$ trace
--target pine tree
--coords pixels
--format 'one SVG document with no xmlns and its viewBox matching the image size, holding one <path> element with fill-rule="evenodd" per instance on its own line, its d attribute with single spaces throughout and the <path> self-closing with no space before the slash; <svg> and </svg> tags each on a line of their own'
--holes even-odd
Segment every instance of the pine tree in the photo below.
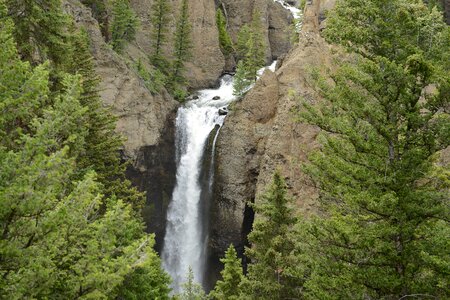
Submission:
<svg viewBox="0 0 450 300">
<path fill-rule="evenodd" d="M 131 187 L 131 183 L 124 177 L 126 164 L 121 161 L 120 152 L 123 143 L 123 139 L 115 130 L 117 118 L 112 113 L 109 108 L 104 106 L 99 94 L 99 87 L 100 79 L 95 72 L 92 56 L 90 52 L 89 38 L 84 30 L 72 34 L 72 49 L 77 49 L 71 54 L 72 58 L 68 60 L 71 64 L 67 66 L 66 71 L 72 73 L 76 73 L 82 76 L 82 91 L 80 97 L 80 103 L 84 106 L 88 108 L 86 119 L 86 124 L 89 128 L 83 155 L 77 158 L 78 174 L 82 174 L 91 168 L 97 172 L 97 180 L 103 184 L 104 188 L 103 193 L 108 197 L 114 195 L 128 202 L 133 204 L 136 208 L 140 208 L 143 202 L 143 196 L 135 188 Z"/>
<path fill-rule="evenodd" d="M 62 5 L 61 0 L 36 1 L 32 0 L 3 0 L 7 7 L 7 15 L 12 18 L 15 25 L 14 33 L 15 39 L 18 45 L 18 50 L 22 57 L 27 61 L 41 63 L 48 59 L 52 61 L 56 64 L 63 63 L 67 49 L 67 35 L 66 30 L 69 23 L 69 17 L 62 12 Z"/>
<path fill-rule="evenodd" d="M 324 101 L 316 107 L 304 102 L 302 115 L 305 120 L 320 127 L 323 131 L 320 140 L 323 149 L 310 157 L 311 163 L 306 169 L 321 189 L 321 215 L 310 224 L 308 241 L 302 253 L 308 253 L 312 273 L 305 285 L 307 299 L 398 299 L 414 295 L 426 298 L 448 298 L 448 242 L 446 237 L 450 231 L 448 223 L 448 166 L 440 167 L 433 164 L 438 152 L 449 145 L 448 126 L 450 119 L 445 110 L 449 100 L 450 77 L 442 58 L 448 56 L 449 28 L 442 25 L 442 18 L 418 2 L 404 1 L 341 1 L 330 17 L 326 32 L 327 38 L 342 44 L 355 53 L 329 75 L 333 83 L 316 73 L 317 88 Z M 436 86 L 436 93 L 424 93 L 425 88 L 431 85 Z M 369 22 L 374 26 L 369 28 L 363 25 Z M 380 20 L 373 24 L 370 19 Z"/>
<path fill-rule="evenodd" d="M 87 170 L 81 175 L 77 160 L 85 153 L 90 133 L 90 121 L 89 107 L 82 104 L 83 94 L 82 75 L 63 74 L 60 89 L 50 93 L 50 74 L 48 64 L 33 67 L 21 61 L 13 39 L 14 25 L 8 17 L 0 18 L 0 40 L 2 44 L 0 59 L 0 103 L 3 113 L 0 118 L 0 220 L 0 299 L 72 299 L 76 298 L 99 299 L 116 298 L 117 287 L 141 265 L 160 265 L 153 248 L 153 236 L 145 235 L 141 220 L 131 206 L 113 196 L 106 199 L 103 194 L 104 187 L 97 180 L 95 171 Z M 153 279 L 151 285 L 163 294 L 167 289 L 167 282 L 160 282 L 164 273 L 157 268 L 152 268 L 153 272 L 145 277 Z M 5 16 L 5 7 L 0 0 L 0 15 Z"/>
<path fill-rule="evenodd" d="M 237 54 L 237 58 L 239 61 L 245 59 L 246 56 L 249 50 L 248 48 L 248 44 L 247 44 L 250 39 L 252 32 L 248 24 L 244 24 L 240 29 L 238 33 L 236 48 Z"/>
<path fill-rule="evenodd" d="M 219 35 L 219 41 L 221 49 L 224 55 L 227 56 L 233 53 L 234 51 L 233 44 L 230 36 L 228 32 L 227 31 L 227 22 L 224 15 L 222 11 L 219 7 L 216 12 L 216 24 L 218 29 Z"/>
<path fill-rule="evenodd" d="M 252 261 L 248 266 L 247 278 L 241 285 L 241 290 L 248 298 L 255 299 L 290 299 L 299 297 L 299 290 L 296 288 L 300 285 L 300 280 L 294 276 L 293 268 L 295 268 L 297 260 L 294 254 L 295 249 L 294 228 L 296 221 L 290 204 L 292 200 L 287 194 L 287 189 L 285 181 L 277 171 L 273 177 L 273 181 L 265 194 L 252 206 L 256 214 L 256 219 L 253 225 L 252 232 L 248 235 L 248 239 L 251 244 L 251 248 L 246 248 L 245 254 Z"/>
<path fill-rule="evenodd" d="M 185 84 L 185 79 L 183 75 L 184 67 L 185 62 L 191 57 L 192 53 L 191 54 L 192 43 L 190 35 L 191 33 L 191 25 L 189 20 L 188 5 L 187 0 L 182 0 L 181 5 L 180 12 L 177 23 L 175 34 L 174 56 L 174 60 L 172 74 L 172 81 L 176 83 Z"/>
<path fill-rule="evenodd" d="M 169 63 L 162 53 L 163 47 L 167 39 L 167 35 L 168 27 L 170 20 L 169 15 L 171 12 L 171 8 L 169 3 L 165 0 L 156 0 L 153 4 L 151 10 L 151 16 L 150 20 L 153 27 L 151 36 L 153 41 L 153 53 L 150 58 L 153 65 L 157 67 L 160 71 L 166 74 L 168 73 L 168 67 Z"/>
<path fill-rule="evenodd" d="M 224 264 L 224 268 L 221 272 L 222 279 L 216 282 L 214 290 L 210 292 L 209 296 L 211 299 L 224 300 L 235 300 L 239 299 L 240 291 L 239 286 L 244 277 L 241 263 L 240 259 L 238 259 L 236 251 L 233 245 L 230 245 L 228 249 L 225 253 L 225 257 L 219 260 Z"/>
<path fill-rule="evenodd" d="M 194 275 L 191 267 L 190 266 L 188 272 L 187 276 L 187 280 L 182 286 L 183 290 L 181 294 L 179 296 L 181 300 L 203 300 L 207 299 L 204 291 L 202 287 L 198 283 L 194 282 Z"/>
<path fill-rule="evenodd" d="M 256 81 L 257 77 L 257 71 L 265 65 L 265 53 L 266 47 L 262 30 L 261 13 L 257 10 L 255 10 L 252 17 L 251 29 L 251 33 L 249 38 L 247 41 L 247 51 L 245 55 L 244 62 L 249 73 L 249 79 Z"/>
<path fill-rule="evenodd" d="M 250 76 L 248 75 L 249 71 L 248 71 L 246 66 L 243 61 L 239 61 L 236 68 L 236 73 L 233 79 L 233 95 L 237 96 L 238 97 L 242 97 L 249 89 L 253 83 L 254 82 L 248 79 Z"/>
<path fill-rule="evenodd" d="M 259 11 L 255 10 L 253 15 L 253 19 L 250 28 L 248 25 L 244 25 L 241 29 L 238 35 L 237 50 L 238 57 L 240 60 L 237 66 L 236 75 L 233 86 L 235 96 L 241 96 L 246 92 L 257 79 L 257 72 L 265 63 L 265 51 L 266 47 L 262 31 L 261 17 Z"/>
<path fill-rule="evenodd" d="M 170 287 L 169 286 L 171 280 L 169 275 L 162 270 L 160 260 L 157 254 L 153 249 L 153 239 L 151 244 L 147 245 L 147 251 L 146 258 L 141 261 L 134 267 L 134 271 L 127 275 L 122 285 L 117 288 L 118 294 L 117 300 L 135 300 L 146 299 L 169 300 Z"/>
<path fill-rule="evenodd" d="M 112 39 L 111 43 L 114 50 L 120 53 L 124 48 L 126 43 L 134 40 L 136 33 L 137 28 L 139 25 L 139 21 L 135 13 L 130 5 L 129 0 L 113 0 L 112 5 L 112 11 L 113 17 L 111 27 L 111 35 Z"/>
</svg>

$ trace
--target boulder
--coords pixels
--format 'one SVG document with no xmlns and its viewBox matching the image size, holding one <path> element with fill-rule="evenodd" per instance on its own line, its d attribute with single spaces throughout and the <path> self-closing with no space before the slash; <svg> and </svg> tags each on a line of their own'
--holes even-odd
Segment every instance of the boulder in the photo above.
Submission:
<svg viewBox="0 0 450 300">
<path fill-rule="evenodd" d="M 228 109 L 226 108 L 220 108 L 218 112 L 220 114 L 218 115 L 224 116 L 222 115 L 227 115 L 228 113 Z"/>
</svg>

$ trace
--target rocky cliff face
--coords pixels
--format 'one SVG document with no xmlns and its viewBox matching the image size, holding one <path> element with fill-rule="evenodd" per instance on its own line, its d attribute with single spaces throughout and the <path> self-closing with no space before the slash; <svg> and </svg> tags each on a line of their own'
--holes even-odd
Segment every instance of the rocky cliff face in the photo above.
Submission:
<svg viewBox="0 0 450 300">
<path fill-rule="evenodd" d="M 188 3 L 190 19 L 192 26 L 193 57 L 186 67 L 186 74 L 190 84 L 191 88 L 195 89 L 212 86 L 216 84 L 217 80 L 222 73 L 225 64 L 225 60 L 219 46 L 218 30 L 216 25 L 215 16 L 215 5 L 214 1 L 204 0 L 189 0 Z M 154 0 L 131 0 L 132 7 L 138 15 L 141 22 L 141 26 L 137 34 L 136 40 L 131 47 L 135 47 L 147 54 L 152 53 L 152 42 L 151 33 L 152 29 L 149 18 L 150 10 Z M 174 11 L 169 25 L 168 44 L 172 43 L 171 39 L 175 30 L 175 26 L 179 8 L 181 5 L 181 0 L 168 0 Z M 166 49 L 167 55 L 171 56 L 169 49 Z"/>
<path fill-rule="evenodd" d="M 292 18 L 289 12 L 280 5 L 272 0 L 220 0 L 216 1 L 206 0 L 188 0 L 190 20 L 192 27 L 193 57 L 186 67 L 186 74 L 192 89 L 196 89 L 214 86 L 221 74 L 225 71 L 231 71 L 234 66 L 233 60 L 226 62 L 219 45 L 218 31 L 215 19 L 216 7 L 222 7 L 228 20 L 228 28 L 231 34 L 235 38 L 240 27 L 251 21 L 252 12 L 254 7 L 260 11 L 264 26 L 264 30 L 267 47 L 266 55 L 268 63 L 273 57 L 277 57 L 287 52 L 291 46 L 290 41 L 289 25 Z M 152 28 L 149 19 L 153 0 L 131 0 L 131 4 L 140 18 L 141 26 L 137 34 L 136 41 L 129 46 L 127 52 L 133 60 L 140 56 L 138 52 L 151 53 L 152 47 L 152 40 L 150 36 Z M 173 36 L 179 7 L 182 0 L 170 0 L 171 7 L 174 8 L 174 14 L 169 25 L 170 29 L 169 37 Z M 171 55 L 170 50 L 166 49 L 167 56 Z M 169 38 L 168 45 L 172 44 Z"/>
<path fill-rule="evenodd" d="M 290 37 L 291 34 L 290 27 L 293 18 L 290 12 L 283 8 L 282 4 L 272 1 L 274 0 L 250 0 L 246 1 L 238 0 L 218 0 L 228 20 L 228 29 L 234 41 L 236 41 L 238 32 L 243 25 L 251 22 L 253 11 L 258 10 L 260 14 L 263 24 L 267 48 L 266 53 L 266 59 L 268 63 L 273 59 L 275 59 L 284 54 L 291 48 Z"/>
<path fill-rule="evenodd" d="M 160 244 L 164 234 L 166 211 L 175 181 L 174 118 L 178 104 L 165 90 L 159 95 L 152 95 L 145 86 L 131 66 L 139 59 L 146 65 L 152 48 L 151 39 L 151 27 L 149 16 L 152 0 L 131 0 L 131 4 L 140 18 L 141 24 L 135 41 L 127 46 L 122 57 L 115 53 L 105 42 L 97 22 L 92 16 L 91 11 L 81 4 L 79 0 L 65 0 L 64 9 L 73 16 L 78 26 L 83 26 L 89 34 L 97 72 L 101 78 L 100 91 L 105 104 L 111 106 L 114 114 L 118 116 L 117 130 L 126 138 L 122 155 L 132 161 L 128 171 L 129 177 L 140 190 L 147 192 L 147 204 L 143 212 L 148 225 L 148 230 L 157 234 L 157 244 Z M 221 4 L 227 15 L 230 30 L 236 37 L 239 26 L 251 21 L 252 10 L 256 7 L 260 10 L 264 23 L 265 35 L 267 42 L 267 57 L 268 61 L 287 52 L 290 46 L 288 29 L 291 16 L 280 4 L 270 0 L 250 0 L 242 1 L 224 0 L 220 1 L 200 0 L 189 0 L 190 17 L 192 25 L 193 57 L 186 67 L 192 89 L 213 86 L 224 70 L 226 63 L 219 46 L 217 27 L 215 21 L 215 11 Z M 180 5 L 181 0 L 169 0 L 175 12 Z M 175 13 L 172 18 L 170 31 L 174 31 L 177 14 Z M 242 220 L 236 218 L 235 228 Z M 232 62 L 227 68 L 234 67 Z M 270 105 L 270 97 L 266 101 Z M 219 213 L 227 214 L 225 210 Z"/>
<path fill-rule="evenodd" d="M 319 17 L 324 1 L 316 0 L 307 5 L 304 15 L 304 21 L 299 44 L 295 49 L 291 50 L 283 61 L 279 63 L 275 73 L 267 71 L 243 100 L 235 105 L 228 117 L 217 142 L 217 162 L 215 196 L 212 206 L 212 219 L 216 220 L 211 229 L 211 245 L 213 255 L 220 255 L 232 243 L 242 250 L 246 234 L 250 231 L 253 217 L 246 205 L 246 201 L 257 201 L 259 195 L 263 193 L 275 170 L 279 169 L 286 178 L 291 193 L 297 200 L 297 208 L 306 214 L 313 208 L 317 193 L 301 170 L 301 165 L 306 159 L 307 154 L 315 147 L 315 140 L 318 130 L 312 126 L 295 122 L 295 115 L 293 111 L 299 106 L 292 94 L 294 93 L 314 102 L 315 97 L 307 75 L 310 68 L 329 64 L 329 47 L 319 34 Z"/>
<path fill-rule="evenodd" d="M 95 61 L 96 71 L 101 78 L 100 89 L 101 96 L 105 103 L 111 107 L 114 114 L 118 116 L 117 129 L 126 139 L 124 144 L 123 155 L 130 160 L 131 164 L 129 170 L 130 178 L 140 189 L 147 192 L 146 218 L 153 221 L 149 224 L 149 231 L 159 233 L 158 237 L 163 235 L 165 211 L 168 202 L 167 198 L 171 193 L 175 179 L 174 146 L 173 121 L 178 104 L 165 90 L 159 95 L 152 95 L 135 72 L 127 66 L 122 57 L 118 55 L 105 43 L 97 22 L 92 16 L 90 10 L 84 6 L 77 0 L 66 0 L 63 7 L 74 19 L 77 25 L 85 28 L 90 36 L 92 53 Z"/>
</svg>

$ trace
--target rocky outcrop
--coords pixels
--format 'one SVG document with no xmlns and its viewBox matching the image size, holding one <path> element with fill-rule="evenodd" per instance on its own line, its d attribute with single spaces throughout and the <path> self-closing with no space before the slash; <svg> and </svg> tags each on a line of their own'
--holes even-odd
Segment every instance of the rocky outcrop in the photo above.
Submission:
<svg viewBox="0 0 450 300">
<path fill-rule="evenodd" d="M 291 46 L 290 39 L 290 26 L 293 18 L 290 12 L 284 8 L 281 4 L 272 0 L 250 0 L 246 1 L 238 0 L 219 0 L 227 18 L 228 22 L 228 29 L 233 40 L 236 41 L 239 30 L 243 25 L 251 22 L 253 11 L 258 10 L 260 14 L 263 25 L 265 39 L 268 46 L 266 52 L 266 57 L 268 63 L 273 59 L 276 59 L 283 54 L 287 53 Z"/>
<path fill-rule="evenodd" d="M 188 2 L 190 21 L 192 25 L 192 50 L 193 56 L 186 66 L 186 75 L 192 89 L 208 87 L 215 85 L 224 68 L 225 60 L 219 46 L 218 30 L 216 25 L 215 16 L 216 7 L 214 1 L 206 0 L 189 0 Z M 152 40 L 151 35 L 152 29 L 149 17 L 153 0 L 131 0 L 132 6 L 138 15 L 141 22 L 141 26 L 131 47 L 135 47 L 147 54 L 152 53 Z M 171 46 L 177 18 L 181 4 L 181 0 L 171 0 L 170 4 L 174 11 L 171 17 L 171 21 L 169 25 L 169 31 L 167 44 Z M 169 57 L 172 54 L 168 46 L 166 52 Z"/>
<path fill-rule="evenodd" d="M 127 66 L 122 57 L 118 55 L 105 43 L 97 22 L 92 16 L 90 10 L 84 6 L 77 0 L 65 0 L 64 8 L 74 19 L 77 25 L 85 28 L 91 40 L 91 47 L 97 73 L 101 77 L 100 93 L 105 104 L 111 107 L 113 112 L 118 118 L 117 129 L 126 139 L 123 150 L 123 156 L 130 160 L 131 165 L 128 171 L 131 180 L 137 185 L 140 190 L 147 192 L 147 203 L 144 209 L 146 218 L 153 221 L 149 223 L 149 231 L 156 232 L 158 237 L 163 235 L 165 220 L 165 211 L 174 183 L 175 177 L 173 120 L 178 104 L 166 91 L 162 91 L 161 95 L 152 95 L 135 72 Z"/>
<path fill-rule="evenodd" d="M 306 6 L 303 28 L 300 34 L 300 43 L 295 49 L 291 50 L 275 72 L 266 71 L 260 80 L 241 102 L 237 103 L 230 112 L 217 142 L 217 164 L 215 194 L 211 218 L 215 221 L 211 228 L 211 244 L 212 252 L 219 256 L 232 243 L 242 250 L 245 238 L 251 227 L 252 213 L 246 206 L 247 201 L 258 201 L 258 197 L 263 193 L 275 170 L 279 169 L 286 178 L 290 192 L 297 200 L 297 207 L 306 215 L 312 210 L 318 193 L 301 170 L 301 165 L 307 158 L 307 154 L 316 147 L 315 138 L 318 132 L 317 128 L 306 124 L 295 122 L 295 111 L 298 106 L 298 97 L 314 100 L 316 96 L 310 85 L 308 76 L 310 68 L 330 64 L 329 46 L 319 35 L 320 0 L 316 0 Z"/>
</svg>

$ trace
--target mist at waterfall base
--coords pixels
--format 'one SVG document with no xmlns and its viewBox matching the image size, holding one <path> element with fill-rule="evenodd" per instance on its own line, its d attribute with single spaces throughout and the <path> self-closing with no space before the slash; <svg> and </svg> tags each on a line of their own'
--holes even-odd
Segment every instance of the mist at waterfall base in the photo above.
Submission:
<svg viewBox="0 0 450 300">
<path fill-rule="evenodd" d="M 236 99 L 233 95 L 233 75 L 224 75 L 221 79 L 219 88 L 202 90 L 197 93 L 198 99 L 190 101 L 178 109 L 176 120 L 176 158 L 177 166 L 176 183 L 168 210 L 166 230 L 162 252 L 163 267 L 173 279 L 172 286 L 174 293 L 180 293 L 182 285 L 186 280 L 190 266 L 193 272 L 195 281 L 205 286 L 204 274 L 206 266 L 209 216 L 209 204 L 211 199 L 214 176 L 214 159 L 215 143 L 226 116 L 227 106 Z M 274 71 L 276 62 L 267 69 Z M 265 68 L 261 68 L 258 74 L 262 74 Z"/>
</svg>

